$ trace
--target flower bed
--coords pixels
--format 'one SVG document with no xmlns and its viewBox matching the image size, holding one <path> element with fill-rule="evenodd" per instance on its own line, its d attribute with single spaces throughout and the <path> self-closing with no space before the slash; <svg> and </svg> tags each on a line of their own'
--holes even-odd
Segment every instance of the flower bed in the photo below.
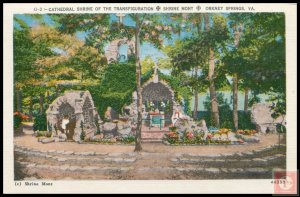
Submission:
<svg viewBox="0 0 300 197">
<path fill-rule="evenodd" d="M 170 129 L 169 133 L 165 134 L 164 139 L 164 141 L 168 143 L 166 144 L 183 145 L 211 145 L 209 144 L 218 145 L 240 144 L 244 144 L 248 142 L 259 142 L 258 136 L 253 135 L 257 133 L 256 132 L 255 130 L 238 130 L 238 132 L 234 132 L 230 129 L 226 128 L 216 129 L 215 128 L 211 129 L 207 132 L 199 131 L 182 131 L 184 132 L 177 131 L 176 127 L 170 127 Z"/>
<path fill-rule="evenodd" d="M 132 135 L 123 136 L 119 136 L 111 138 L 103 138 L 103 134 L 102 137 L 98 138 L 92 138 L 84 140 L 85 143 L 89 143 L 106 144 L 135 144 L 135 137 Z"/>
<path fill-rule="evenodd" d="M 260 140 L 257 135 L 257 131 L 255 130 L 237 130 L 236 135 L 236 137 L 245 141 L 246 142 L 252 143 L 256 143 L 260 141 Z"/>
<path fill-rule="evenodd" d="M 19 128 L 21 126 L 22 122 L 28 120 L 29 118 L 30 117 L 25 114 L 20 112 L 16 112 L 12 115 L 14 115 L 14 128 L 15 130 Z"/>
</svg>

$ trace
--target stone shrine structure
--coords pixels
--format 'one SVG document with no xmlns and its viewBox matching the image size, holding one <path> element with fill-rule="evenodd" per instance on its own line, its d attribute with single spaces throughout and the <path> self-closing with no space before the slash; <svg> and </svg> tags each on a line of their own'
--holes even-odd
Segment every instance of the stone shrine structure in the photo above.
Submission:
<svg viewBox="0 0 300 197">
<path fill-rule="evenodd" d="M 259 132 L 266 133 L 267 131 L 274 132 L 276 131 L 276 126 L 277 124 L 281 124 L 286 125 L 286 122 L 285 117 L 283 117 L 281 116 L 275 119 L 271 116 L 273 112 L 270 104 L 262 103 L 257 103 L 252 106 L 251 113 L 251 120 L 255 125 L 256 123 L 256 130 Z"/>
<path fill-rule="evenodd" d="M 119 50 L 120 46 L 126 44 L 128 45 L 127 56 L 128 57 L 130 55 L 135 53 L 135 46 L 134 39 L 130 40 L 129 40 L 125 38 L 124 39 L 120 39 L 114 40 L 109 44 L 107 49 L 105 51 L 105 57 L 107 58 L 107 62 L 110 63 L 115 62 L 113 61 L 118 61 L 118 60 L 120 57 Z"/>
<path fill-rule="evenodd" d="M 97 115 L 100 122 L 100 118 L 94 104 L 93 100 L 89 91 L 66 91 L 63 96 L 61 96 L 54 100 L 53 102 L 46 111 L 48 127 L 53 127 L 47 130 L 51 129 L 54 135 L 58 135 L 62 133 L 66 135 L 68 140 L 80 141 L 80 135 L 82 131 L 81 126 L 81 122 L 83 122 L 84 131 L 86 136 L 89 137 L 93 136 L 96 129 L 95 118 Z M 64 126 L 63 123 L 68 123 Z"/>
</svg>

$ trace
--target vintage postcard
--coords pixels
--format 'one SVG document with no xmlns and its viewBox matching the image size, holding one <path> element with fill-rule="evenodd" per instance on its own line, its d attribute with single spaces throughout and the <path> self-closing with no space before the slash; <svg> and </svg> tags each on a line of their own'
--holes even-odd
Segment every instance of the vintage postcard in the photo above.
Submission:
<svg viewBox="0 0 300 197">
<path fill-rule="evenodd" d="M 4 193 L 241 193 L 298 194 L 296 107 L 296 31 L 296 4 L 56 4 L 8 4 L 4 5 L 3 29 L 4 33 L 4 111 L 3 115 L 4 131 Z"/>
</svg>

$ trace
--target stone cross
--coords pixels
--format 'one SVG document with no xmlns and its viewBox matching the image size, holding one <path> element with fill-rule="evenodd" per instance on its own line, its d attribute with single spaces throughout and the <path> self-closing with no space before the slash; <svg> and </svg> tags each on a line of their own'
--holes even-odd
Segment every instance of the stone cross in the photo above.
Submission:
<svg viewBox="0 0 300 197">
<path fill-rule="evenodd" d="M 117 13 L 116 16 L 119 17 L 119 23 L 122 23 L 123 21 L 123 17 L 125 17 L 125 14 L 121 13 Z"/>
</svg>

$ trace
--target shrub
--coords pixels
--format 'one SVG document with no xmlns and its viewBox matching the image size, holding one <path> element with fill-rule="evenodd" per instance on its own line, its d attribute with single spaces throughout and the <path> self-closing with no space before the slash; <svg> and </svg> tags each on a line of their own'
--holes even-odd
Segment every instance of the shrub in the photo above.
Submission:
<svg viewBox="0 0 300 197">
<path fill-rule="evenodd" d="M 100 86 L 89 87 L 89 91 L 90 91 L 93 97 L 101 118 L 104 118 L 104 114 L 108 106 L 110 106 L 120 114 L 122 109 L 125 104 L 129 104 L 131 101 L 132 93 L 136 88 L 135 65 L 129 63 L 127 64 L 111 64 L 106 68 L 105 73 L 103 79 L 99 85 Z"/>
<path fill-rule="evenodd" d="M 238 114 L 238 125 L 239 129 L 254 129 L 256 128 L 255 123 L 254 125 L 251 121 L 251 113 L 248 113 L 243 111 L 239 111 Z"/>
<path fill-rule="evenodd" d="M 134 142 L 135 140 L 135 136 L 131 135 L 127 135 L 127 136 L 122 137 L 121 141 L 125 143 L 128 143 L 129 144 Z"/>
<path fill-rule="evenodd" d="M 178 141 L 179 134 L 177 133 L 179 132 L 173 131 L 168 132 L 170 133 L 165 134 L 165 139 L 171 144 L 173 144 Z"/>
<path fill-rule="evenodd" d="M 15 112 L 14 117 L 14 129 L 16 129 L 20 127 L 22 120 L 22 118 L 20 114 L 16 114 Z"/>
<path fill-rule="evenodd" d="M 19 112 L 15 112 L 14 115 L 14 129 L 15 129 L 19 128 L 22 122 L 23 121 L 28 119 L 29 118 L 28 116 L 24 114 Z"/>
<path fill-rule="evenodd" d="M 46 116 L 43 112 L 43 114 L 39 114 L 35 117 L 34 121 L 33 130 L 36 131 L 38 130 L 43 131 L 47 130 L 47 125 Z"/>
</svg>

